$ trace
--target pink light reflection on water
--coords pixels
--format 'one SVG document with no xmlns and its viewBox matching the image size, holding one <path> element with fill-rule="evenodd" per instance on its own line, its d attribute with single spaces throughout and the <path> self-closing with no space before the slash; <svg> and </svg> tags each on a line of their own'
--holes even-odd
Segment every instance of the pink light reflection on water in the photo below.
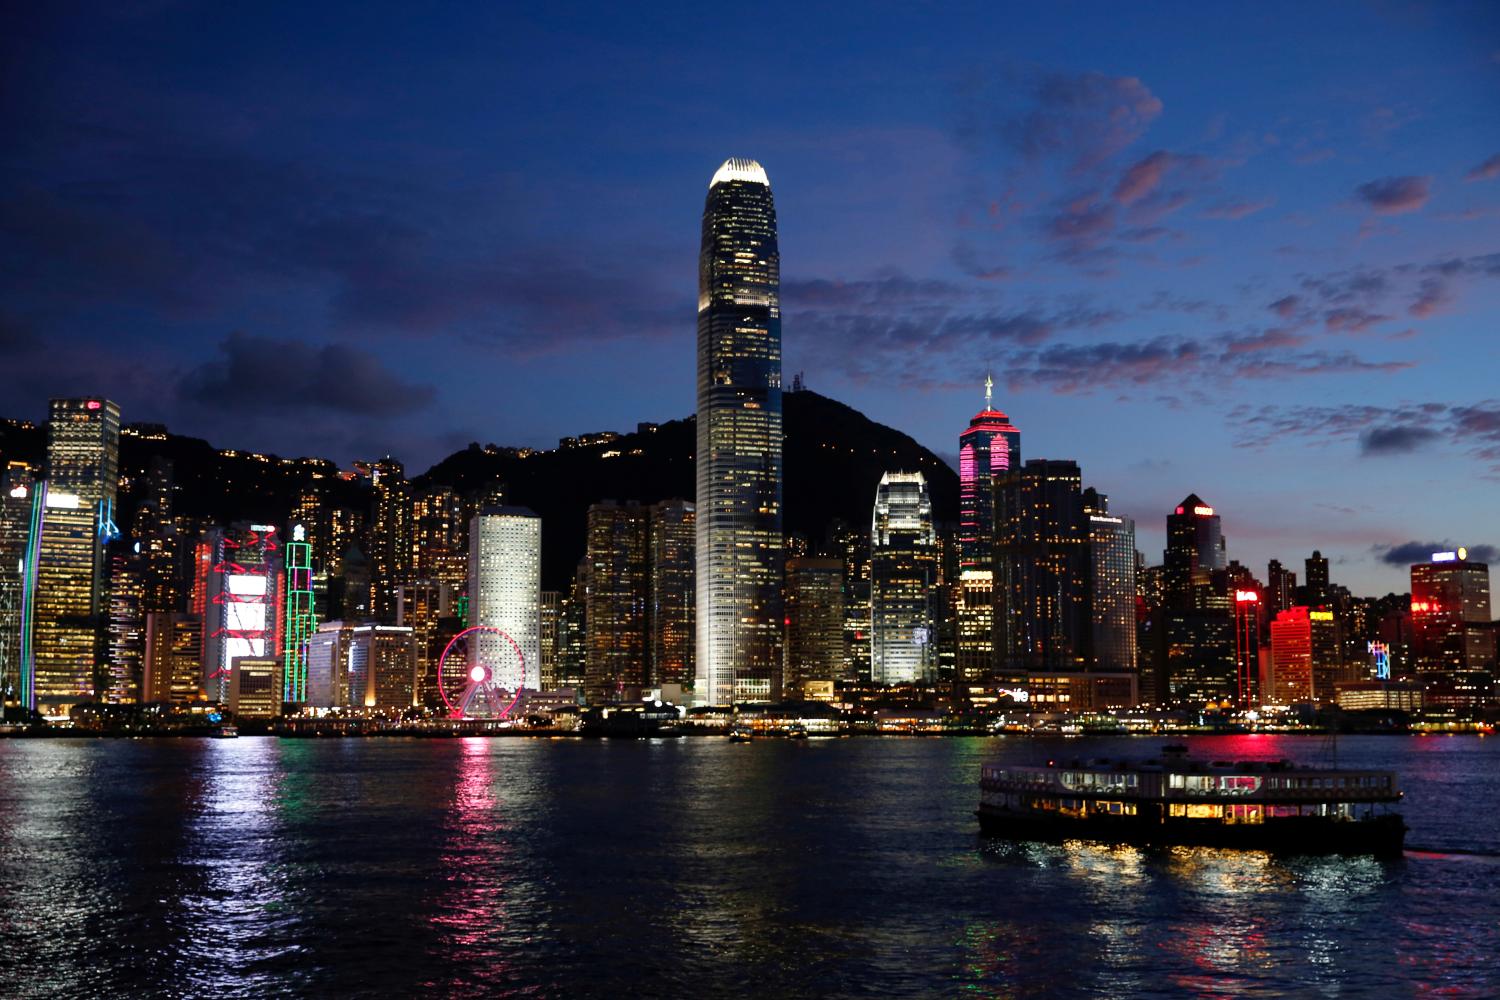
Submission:
<svg viewBox="0 0 1500 1000">
<path fill-rule="evenodd" d="M 496 795 L 497 764 L 492 741 L 478 736 L 457 740 L 457 768 L 440 855 L 445 876 L 429 920 L 438 934 L 433 946 L 438 969 L 463 971 L 461 978 L 428 984 L 447 995 L 495 995 L 507 978 L 509 963 L 502 945 L 507 929 L 506 859 L 509 849 L 502 819 L 503 803 Z"/>
</svg>

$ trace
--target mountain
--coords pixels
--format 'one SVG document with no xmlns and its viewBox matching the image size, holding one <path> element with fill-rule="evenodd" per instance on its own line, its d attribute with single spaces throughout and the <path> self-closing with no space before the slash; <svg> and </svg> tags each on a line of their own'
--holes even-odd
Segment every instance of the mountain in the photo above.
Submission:
<svg viewBox="0 0 1500 1000">
<path fill-rule="evenodd" d="M 472 446 L 445 459 L 417 479 L 418 485 L 445 484 L 460 492 L 479 490 L 494 479 L 505 483 L 505 503 L 529 507 L 543 517 L 543 585 L 548 589 L 565 589 L 584 551 L 586 508 L 602 499 L 651 503 L 669 498 L 694 498 L 695 419 L 691 417 L 645 428 L 602 443 L 523 456 Z M 904 433 L 874 422 L 845 404 L 807 390 L 784 393 L 784 528 L 788 535 L 802 535 L 815 545 L 824 540 L 830 525 L 839 520 L 868 529 L 878 482 L 886 470 L 921 471 L 930 482 L 935 516 L 940 523 L 957 521 L 958 477 L 942 460 Z"/>
<path fill-rule="evenodd" d="M 443 484 L 462 492 L 480 492 L 497 480 L 503 483 L 506 503 L 529 507 L 543 517 L 543 585 L 548 589 L 565 589 L 584 550 L 586 508 L 601 499 L 647 502 L 694 496 L 695 421 L 692 417 L 642 428 L 604 442 L 537 453 L 473 445 L 444 459 L 414 480 L 417 486 Z M 840 520 L 867 531 L 879 478 L 889 470 L 922 471 L 929 482 L 938 523 L 957 522 L 958 475 L 934 454 L 900 431 L 874 422 L 845 404 L 804 389 L 784 394 L 784 523 L 787 534 L 804 536 L 815 546 L 824 540 L 831 525 Z M 369 503 L 368 479 L 346 481 L 333 477 L 333 464 L 314 459 L 283 460 L 275 456 L 217 450 L 205 440 L 166 433 L 165 427 L 134 425 L 121 438 L 122 493 L 118 521 L 128 533 L 145 471 L 154 455 L 173 459 L 178 514 L 224 522 L 240 519 L 282 524 L 288 517 L 298 490 L 314 472 L 322 473 L 336 503 L 357 507 Z M 0 462 L 19 459 L 39 466 L 45 452 L 45 428 L 0 420 Z"/>
</svg>

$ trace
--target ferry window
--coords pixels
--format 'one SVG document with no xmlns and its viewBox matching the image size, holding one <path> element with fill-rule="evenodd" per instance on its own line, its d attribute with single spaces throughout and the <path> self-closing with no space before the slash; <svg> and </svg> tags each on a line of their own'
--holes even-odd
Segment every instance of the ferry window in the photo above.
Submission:
<svg viewBox="0 0 1500 1000">
<path fill-rule="evenodd" d="M 1174 773 L 1170 775 L 1169 782 L 1169 787 L 1179 789 L 1184 787 L 1184 775 Z"/>
</svg>

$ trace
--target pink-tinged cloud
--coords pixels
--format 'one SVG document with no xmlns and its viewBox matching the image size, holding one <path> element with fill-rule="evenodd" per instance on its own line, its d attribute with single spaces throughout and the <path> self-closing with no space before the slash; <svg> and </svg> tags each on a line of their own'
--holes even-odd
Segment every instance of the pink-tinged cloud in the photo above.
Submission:
<svg viewBox="0 0 1500 1000">
<path fill-rule="evenodd" d="M 1295 294 L 1289 294 L 1269 304 L 1268 308 L 1275 312 L 1281 318 L 1289 320 L 1297 316 L 1302 306 L 1301 297 Z"/>
<path fill-rule="evenodd" d="M 1426 318 L 1439 312 L 1452 298 L 1447 282 L 1437 277 L 1427 277 L 1420 282 L 1417 293 L 1408 310 L 1409 314 L 1415 317 Z"/>
<path fill-rule="evenodd" d="M 1116 201 L 1125 205 L 1130 205 L 1144 197 L 1157 187 L 1173 161 L 1172 153 L 1160 150 L 1150 154 L 1130 167 L 1121 178 L 1114 189 L 1113 196 Z"/>
<path fill-rule="evenodd" d="M 1409 213 L 1421 209 L 1430 198 L 1431 177 L 1425 176 L 1399 176 L 1379 179 L 1359 185 L 1356 190 L 1357 197 L 1377 213 L 1389 215 Z"/>
<path fill-rule="evenodd" d="M 1257 201 L 1235 201 L 1221 202 L 1211 206 L 1203 212 L 1203 217 L 1210 219 L 1240 220 L 1263 210 L 1274 204 L 1274 199 L 1267 198 Z"/>
<path fill-rule="evenodd" d="M 1470 182 L 1490 180 L 1500 176 L 1500 153 L 1496 153 L 1481 163 L 1466 174 L 1465 179 Z"/>
</svg>

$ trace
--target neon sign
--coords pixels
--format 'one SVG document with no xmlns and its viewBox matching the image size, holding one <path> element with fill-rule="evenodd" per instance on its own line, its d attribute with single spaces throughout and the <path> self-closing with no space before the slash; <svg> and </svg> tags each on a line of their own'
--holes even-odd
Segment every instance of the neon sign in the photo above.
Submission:
<svg viewBox="0 0 1500 1000">
<path fill-rule="evenodd" d="M 1330 611 L 1311 611 L 1309 616 L 1311 620 L 1322 621 L 1334 621 L 1334 613 Z"/>
<path fill-rule="evenodd" d="M 1372 656 L 1377 678 L 1383 680 L 1388 680 L 1390 675 L 1389 647 L 1386 643 L 1378 641 L 1368 641 L 1367 647 Z"/>
<path fill-rule="evenodd" d="M 1431 556 L 1431 562 L 1445 562 L 1454 561 L 1459 557 L 1455 551 L 1435 552 Z"/>
<path fill-rule="evenodd" d="M 1207 506 L 1195 506 L 1193 509 L 1194 514 L 1201 516 L 1213 516 L 1215 512 L 1213 507 Z"/>
<path fill-rule="evenodd" d="M 1235 595 L 1236 602 L 1258 602 L 1259 598 L 1259 594 L 1255 591 L 1251 590 L 1236 590 Z"/>
</svg>

